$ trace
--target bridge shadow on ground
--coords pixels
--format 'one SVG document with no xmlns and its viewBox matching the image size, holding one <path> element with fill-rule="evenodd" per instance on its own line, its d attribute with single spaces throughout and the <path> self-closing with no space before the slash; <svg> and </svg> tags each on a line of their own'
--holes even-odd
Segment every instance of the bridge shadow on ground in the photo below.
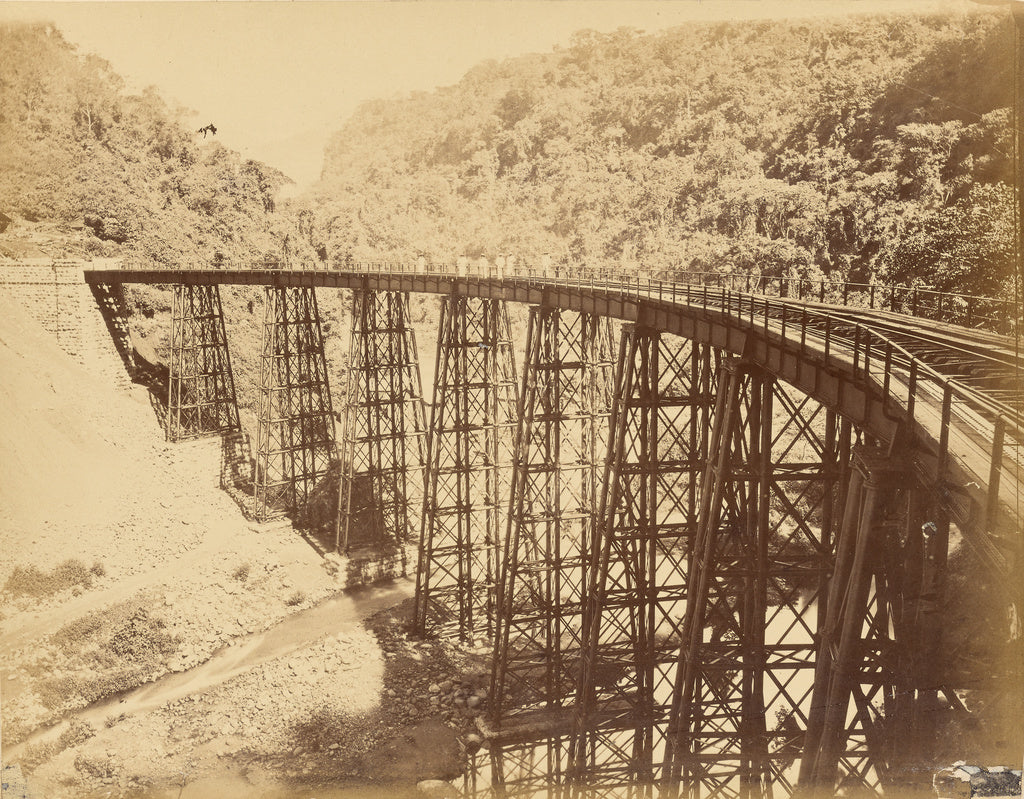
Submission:
<svg viewBox="0 0 1024 799">
<path fill-rule="evenodd" d="M 317 553 L 334 564 L 334 568 L 345 569 L 344 582 L 348 586 L 370 584 L 384 580 L 407 575 L 410 561 L 406 545 L 387 534 L 383 516 L 378 503 L 373 500 L 368 478 L 362 480 L 357 477 L 351 502 L 348 541 L 340 542 L 338 538 L 338 508 L 340 465 L 336 463 L 312 490 L 305 505 L 296 511 L 282 514 L 291 520 L 296 531 Z"/>
</svg>

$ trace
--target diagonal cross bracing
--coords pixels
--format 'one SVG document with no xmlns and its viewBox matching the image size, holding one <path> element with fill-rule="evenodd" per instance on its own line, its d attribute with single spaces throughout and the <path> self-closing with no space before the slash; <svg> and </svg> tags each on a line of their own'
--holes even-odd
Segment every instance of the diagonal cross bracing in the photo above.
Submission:
<svg viewBox="0 0 1024 799">
<path fill-rule="evenodd" d="M 470 755 L 468 765 L 463 780 L 461 796 L 468 799 L 568 799 L 572 795 L 568 779 L 569 735 L 561 733 L 536 733 L 509 741 L 500 737 L 489 740 L 487 748 Z"/>
<path fill-rule="evenodd" d="M 664 795 L 747 797 L 791 794 L 796 780 L 795 765 L 810 713 L 817 635 L 824 585 L 832 563 L 835 493 L 844 475 L 850 428 L 807 398 L 798 399 L 761 368 L 747 362 L 726 361 L 720 374 L 708 465 L 702 480 L 700 506 L 688 578 L 678 666 L 671 710 L 662 787 Z"/>
<path fill-rule="evenodd" d="M 507 517 L 516 385 L 510 326 L 505 302 L 454 294 L 442 299 L 435 374 L 436 385 L 428 437 L 421 540 L 414 615 L 415 628 L 422 634 L 436 634 L 470 640 L 480 637 L 493 638 L 497 578 Z"/>
<path fill-rule="evenodd" d="M 176 284 L 174 288 L 172 310 L 170 378 L 168 396 L 167 439 L 173 441 L 240 430 L 238 411 L 218 285 L 200 286 Z"/>
<path fill-rule="evenodd" d="M 343 551 L 362 544 L 389 542 L 403 549 L 405 543 L 418 540 L 423 498 L 423 473 L 426 456 L 423 399 L 415 335 L 409 320 L 409 296 L 402 292 L 358 290 L 353 293 L 352 332 L 348 376 L 336 545 Z"/>
<path fill-rule="evenodd" d="M 608 448 L 598 514 L 597 555 L 584 612 L 582 670 L 573 740 L 573 780 L 580 796 L 599 788 L 614 790 L 631 785 L 635 796 L 651 795 L 655 781 L 655 765 L 662 762 L 686 594 L 687 562 L 696 527 L 698 486 L 706 462 L 717 358 L 708 347 L 630 325 L 623 328 L 617 367 Z"/>
<path fill-rule="evenodd" d="M 261 350 L 255 494 L 255 515 L 262 519 L 282 510 L 294 510 L 302 508 L 330 471 L 335 449 L 334 421 L 315 289 L 267 287 L 265 291 L 265 312 Z"/>
<path fill-rule="evenodd" d="M 130 377 L 135 374 L 134 350 L 132 346 L 129 322 L 130 311 L 125 297 L 123 283 L 94 283 L 89 286 L 119 355 Z"/>
<path fill-rule="evenodd" d="M 596 455 L 606 447 L 612 362 L 610 329 L 606 318 L 535 306 L 530 313 L 526 355 L 520 395 L 507 537 L 499 586 L 499 611 L 490 710 L 495 721 L 529 710 L 560 708 L 574 699 L 578 678 L 582 602 L 588 578 L 596 507 Z"/>
<path fill-rule="evenodd" d="M 934 671 L 919 660 L 927 650 L 926 629 L 941 600 L 941 576 L 945 562 L 946 538 L 936 525 L 921 525 L 928 517 L 911 471 L 904 459 L 877 448 L 855 446 L 850 487 L 837 542 L 835 573 L 830 586 L 816 673 L 813 708 L 800 773 L 801 785 L 830 793 L 836 789 L 885 793 L 915 778 L 906 768 L 920 763 L 920 747 L 930 733 L 922 710 L 935 709 L 937 684 L 930 679 Z"/>
</svg>

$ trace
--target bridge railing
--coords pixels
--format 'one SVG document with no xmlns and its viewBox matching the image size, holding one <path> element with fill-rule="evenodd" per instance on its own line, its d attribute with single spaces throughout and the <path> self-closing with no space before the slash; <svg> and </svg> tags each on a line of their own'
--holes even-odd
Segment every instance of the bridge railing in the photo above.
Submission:
<svg viewBox="0 0 1024 799">
<path fill-rule="evenodd" d="M 322 265 L 318 267 L 361 272 L 426 272 L 437 274 L 499 278 L 518 277 L 568 280 L 583 285 L 603 285 L 639 282 L 660 277 L 663 282 L 715 286 L 740 292 L 827 304 L 887 311 L 1007 334 L 1011 333 L 1020 323 L 1017 307 L 1012 299 L 960 294 L 921 287 L 891 286 L 882 284 L 752 275 L 744 273 L 728 273 L 675 270 L 666 274 L 627 273 L 619 269 L 556 265 L 548 267 L 494 264 L 432 264 L 428 266 L 382 262 L 343 265 Z"/>
<path fill-rule="evenodd" d="M 271 270 L 409 273 L 500 278 L 536 278 L 571 281 L 579 285 L 629 285 L 656 279 L 666 283 L 719 287 L 737 292 L 827 304 L 886 311 L 1010 335 L 1023 326 L 1020 309 L 1013 299 L 961 294 L 926 288 L 794 277 L 684 270 L 664 270 L 655 274 L 604 267 L 598 268 L 557 264 L 547 266 L 472 260 L 463 263 L 306 261 L 287 265 L 279 261 L 202 263 L 187 264 L 184 268 L 238 270 L 265 269 Z M 152 268 L 152 265 L 126 264 L 127 268 Z"/>
<path fill-rule="evenodd" d="M 894 417 L 899 404 L 906 419 L 929 430 L 937 442 L 935 482 L 940 485 L 948 479 L 950 462 L 956 457 L 967 472 L 986 480 L 981 515 L 974 513 L 969 525 L 982 533 L 973 542 L 988 552 L 994 565 L 1005 567 L 1006 558 L 985 535 L 1002 502 L 1016 508 L 1020 477 L 1024 470 L 1024 436 L 1022 432 L 1020 400 L 1010 405 L 941 373 L 866 322 L 840 318 L 815 302 L 921 313 L 958 310 L 977 327 L 988 321 L 1013 328 L 1012 303 L 980 297 L 958 297 L 940 292 L 823 281 L 807 281 L 709 273 L 689 273 L 688 282 L 659 280 L 649 275 L 627 274 L 619 270 L 492 264 L 406 264 L 394 262 L 327 264 L 321 262 L 290 271 L 338 271 L 381 274 L 413 274 L 507 280 L 514 284 L 558 284 L 585 289 L 615 292 L 627 299 L 658 299 L 725 313 L 742 324 L 760 327 L 781 339 L 783 346 L 798 348 L 802 353 L 812 345 L 829 361 L 844 361 L 863 382 L 876 387 Z M 224 269 L 279 269 L 279 264 L 219 265 Z"/>
<path fill-rule="evenodd" d="M 1009 405 L 941 373 L 906 348 L 871 327 L 870 323 L 838 318 L 827 309 L 793 298 L 759 295 L 732 289 L 728 285 L 688 284 L 609 272 L 594 275 L 565 270 L 557 278 L 529 270 L 508 278 L 511 282 L 553 283 L 618 293 L 624 298 L 648 298 L 700 307 L 704 312 L 719 311 L 752 327 L 756 326 L 781 338 L 782 347 L 798 349 L 803 356 L 812 344 L 828 361 L 845 361 L 859 380 L 876 388 L 887 414 L 896 419 L 901 411 L 908 425 L 920 424 L 936 441 L 934 482 L 940 486 L 949 485 L 950 465 L 955 458 L 966 473 L 976 475 L 985 483 L 974 487 L 984 497 L 956 521 L 993 567 L 1005 573 L 1010 556 L 1007 547 L 1021 547 L 1021 530 L 1001 548 L 988 534 L 1003 505 L 1018 516 L 1019 489 L 1024 467 L 1024 432 L 1019 401 Z M 948 505 L 955 505 L 964 498 L 947 498 Z"/>
<path fill-rule="evenodd" d="M 928 288 L 847 281 L 813 280 L 799 277 L 765 276 L 738 273 L 728 274 L 705 272 L 682 271 L 671 273 L 671 279 L 687 283 L 719 285 L 736 291 L 838 305 L 882 310 L 1000 332 L 1010 332 L 1017 307 L 1012 299 L 960 294 Z"/>
</svg>

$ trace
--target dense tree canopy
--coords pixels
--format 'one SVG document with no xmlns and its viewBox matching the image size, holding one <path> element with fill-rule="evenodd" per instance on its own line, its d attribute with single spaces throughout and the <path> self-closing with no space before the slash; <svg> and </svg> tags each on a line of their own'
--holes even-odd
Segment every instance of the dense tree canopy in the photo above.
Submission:
<svg viewBox="0 0 1024 799">
<path fill-rule="evenodd" d="M 650 36 L 627 28 L 608 35 L 580 31 L 564 51 L 480 64 L 453 87 L 365 104 L 329 143 L 321 182 L 307 201 L 306 239 L 323 257 L 369 259 L 513 253 L 529 261 L 546 252 L 568 262 L 664 272 L 679 268 L 760 270 L 765 273 L 908 282 L 969 291 L 996 291 L 1012 270 L 1011 141 L 1012 25 L 1005 15 L 979 13 L 967 15 L 896 16 L 791 22 L 731 23 L 688 27 Z"/>
<path fill-rule="evenodd" d="M 321 182 L 292 208 L 275 209 L 274 198 L 286 178 L 274 168 L 243 158 L 196 132 L 181 110 L 171 110 L 153 90 L 130 95 L 103 60 L 76 52 L 51 25 L 0 26 L 0 211 L 22 217 L 84 222 L 86 251 L 162 262 L 246 260 L 399 260 L 504 254 L 535 262 L 548 252 L 555 260 L 664 274 L 682 268 L 873 280 L 981 293 L 1006 291 L 1014 254 L 1011 159 L 1012 23 L 1004 12 L 693 25 L 650 36 L 628 28 L 607 34 L 581 30 L 563 50 L 477 65 L 455 86 L 363 104 L 328 145 Z"/>
<path fill-rule="evenodd" d="M 273 197 L 287 179 L 274 168 L 238 156 L 213 140 L 199 139 L 181 110 L 171 111 L 153 89 L 136 96 L 126 93 L 119 77 L 98 56 L 78 54 L 51 25 L 0 25 L 0 142 L 0 210 L 31 220 L 83 221 L 91 236 L 81 244 L 88 254 L 121 255 L 164 263 L 280 257 L 289 222 L 275 215 Z"/>
</svg>

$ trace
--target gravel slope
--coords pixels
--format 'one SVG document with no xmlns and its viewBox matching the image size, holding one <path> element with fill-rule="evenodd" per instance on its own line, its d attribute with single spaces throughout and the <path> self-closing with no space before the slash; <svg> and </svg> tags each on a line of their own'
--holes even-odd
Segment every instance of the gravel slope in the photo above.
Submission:
<svg viewBox="0 0 1024 799">
<path fill-rule="evenodd" d="M 144 388 L 118 392 L 69 359 L 19 307 L 0 300 L 0 552 L 0 699 L 3 705 L 4 763 L 18 762 L 37 796 L 306 796 L 313 785 L 321 796 L 409 796 L 418 780 L 458 776 L 465 740 L 485 702 L 479 654 L 409 640 L 404 633 L 406 606 L 365 626 L 358 621 L 370 607 L 346 600 L 315 608 L 344 589 L 348 574 L 369 571 L 322 558 L 285 522 L 253 525 L 218 487 L 220 448 L 216 439 L 169 446 L 164 441 Z M 33 596 L 12 589 L 12 577 L 33 567 L 44 576 L 69 559 L 91 569 L 81 582 Z M 392 583 L 395 601 L 411 594 L 411 582 Z"/>
</svg>

